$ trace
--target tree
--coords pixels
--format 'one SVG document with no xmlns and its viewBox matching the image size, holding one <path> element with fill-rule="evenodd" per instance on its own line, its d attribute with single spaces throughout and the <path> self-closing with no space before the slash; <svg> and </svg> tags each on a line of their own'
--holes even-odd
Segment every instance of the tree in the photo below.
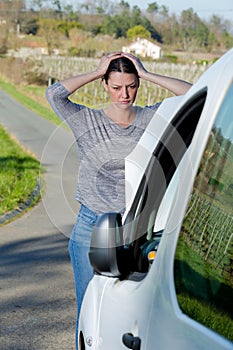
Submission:
<svg viewBox="0 0 233 350">
<path fill-rule="evenodd" d="M 142 24 L 142 18 L 143 18 L 140 8 L 138 6 L 134 6 L 131 14 L 131 26 L 135 26 L 136 25 Z"/>
<path fill-rule="evenodd" d="M 151 3 L 149 3 L 147 8 L 146 10 L 150 16 L 151 18 L 151 20 L 153 20 L 155 15 L 158 11 L 159 9 L 159 5 L 155 2 Z"/>
<path fill-rule="evenodd" d="M 119 33 L 119 29 L 120 23 L 118 23 L 117 18 L 117 16 L 112 17 L 110 16 L 106 16 L 101 26 L 100 31 L 103 34 L 108 34 L 113 36 L 118 37 Z"/>
<path fill-rule="evenodd" d="M 30 17 L 26 17 L 23 21 L 21 25 L 21 32 L 28 35 L 30 34 L 35 35 L 37 34 L 39 28 L 38 21 L 37 22 L 36 18 Z"/>
<path fill-rule="evenodd" d="M 73 9 L 72 5 L 66 5 L 64 8 L 64 12 L 63 10 L 64 15 L 65 16 L 63 16 L 65 20 L 69 22 L 71 21 L 78 20 L 78 18 L 77 13 L 76 15 Z"/>
<path fill-rule="evenodd" d="M 163 23 L 162 28 L 162 38 L 164 43 L 168 45 L 172 45 L 179 46 L 180 38 L 180 28 L 179 24 L 175 15 L 173 14 L 168 20 Z"/>
<path fill-rule="evenodd" d="M 159 12 L 160 12 L 160 13 L 164 19 L 168 19 L 169 10 L 168 9 L 165 5 L 162 5 Z"/>
<path fill-rule="evenodd" d="M 52 54 L 54 49 L 58 47 L 60 43 L 59 40 L 59 36 L 57 35 L 58 29 L 58 21 L 54 19 L 40 19 L 39 22 L 39 28 L 40 35 L 44 38 L 47 45 L 48 53 L 50 55 Z"/>
<path fill-rule="evenodd" d="M 31 7 L 34 11 L 40 10 L 39 11 L 40 13 L 43 7 L 43 0 L 32 0 Z"/>
<path fill-rule="evenodd" d="M 223 44 L 224 44 L 227 49 L 231 49 L 229 48 L 233 47 L 233 37 L 226 31 L 224 31 L 222 35 Z"/>
<path fill-rule="evenodd" d="M 200 47 L 208 48 L 209 44 L 209 30 L 207 26 L 200 20 L 199 20 L 196 25 L 195 32 L 195 36 L 197 44 Z"/>
<path fill-rule="evenodd" d="M 181 15 L 181 33 L 180 33 L 183 38 L 184 49 L 188 50 L 192 50 L 198 48 L 196 47 L 200 47 L 208 49 L 209 47 L 209 37 L 210 39 L 209 31 L 208 27 L 201 20 L 198 15 L 194 12 L 192 8 L 183 11 Z"/>
<path fill-rule="evenodd" d="M 125 11 L 129 12 L 128 11 L 130 10 L 130 6 L 129 3 L 123 0 L 121 0 L 119 5 L 122 12 Z"/>
<path fill-rule="evenodd" d="M 0 36 L 0 49 L 1 53 L 6 52 L 8 48 L 9 43 L 14 41 L 13 40 L 12 38 L 15 33 L 17 37 L 20 32 L 20 28 L 22 20 L 22 13 L 24 12 L 25 8 L 25 2 L 22 0 L 16 0 L 12 1 L 8 0 L 1 0 L 0 3 L 0 12 L 2 21 L 1 25 Z M 10 38 L 11 35 L 11 40 Z"/>
<path fill-rule="evenodd" d="M 213 15 L 210 20 L 210 24 L 218 31 L 221 30 L 222 24 L 221 18 L 219 16 Z"/>
<path fill-rule="evenodd" d="M 61 13 L 62 9 L 61 3 L 60 0 L 53 0 L 53 3 L 52 3 L 58 13 Z"/>
<path fill-rule="evenodd" d="M 195 27 L 198 16 L 197 15 L 193 10 L 191 7 L 190 9 L 184 10 L 183 10 L 181 14 L 180 21 L 181 26 L 185 29 L 186 27 L 187 32 L 191 30 L 189 29 L 194 29 Z"/>
<path fill-rule="evenodd" d="M 146 28 L 141 25 L 138 25 L 133 27 L 129 29 L 128 28 L 127 34 L 127 38 L 132 41 L 133 40 L 139 37 L 140 38 L 144 38 L 148 39 L 151 38 L 151 34 L 150 33 Z"/>
</svg>

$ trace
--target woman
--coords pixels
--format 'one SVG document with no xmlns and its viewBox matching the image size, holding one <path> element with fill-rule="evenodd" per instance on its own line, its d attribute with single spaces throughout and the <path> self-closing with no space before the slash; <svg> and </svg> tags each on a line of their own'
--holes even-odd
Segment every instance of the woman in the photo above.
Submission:
<svg viewBox="0 0 233 350">
<path fill-rule="evenodd" d="M 143 108 L 134 105 L 141 79 L 149 81 L 169 90 L 177 95 L 184 94 L 190 88 L 191 84 L 181 80 L 148 72 L 138 58 L 133 55 L 120 52 L 113 52 L 102 57 L 96 70 L 69 78 L 50 86 L 47 91 L 48 100 L 58 116 L 67 122 L 73 132 L 78 145 L 79 159 L 79 173 L 76 199 L 80 202 L 81 206 L 69 243 L 69 250 L 74 273 L 78 313 L 76 329 L 76 348 L 78 337 L 78 322 L 81 305 L 86 288 L 93 275 L 93 271 L 90 265 L 88 254 L 92 230 L 99 215 L 111 211 L 124 213 L 125 205 L 124 159 L 133 149 L 139 140 L 159 105 L 158 103 L 153 106 Z M 83 86 L 97 79 L 102 79 L 102 83 L 110 98 L 110 103 L 105 109 L 94 109 L 81 105 L 73 103 L 68 99 L 70 95 Z"/>
</svg>

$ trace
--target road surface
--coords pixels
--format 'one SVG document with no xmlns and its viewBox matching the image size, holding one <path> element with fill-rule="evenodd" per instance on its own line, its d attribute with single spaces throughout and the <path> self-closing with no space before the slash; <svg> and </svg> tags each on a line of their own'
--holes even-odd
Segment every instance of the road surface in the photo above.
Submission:
<svg viewBox="0 0 233 350">
<path fill-rule="evenodd" d="M 77 169 L 76 148 L 71 132 L 62 127 L 58 127 L 26 109 L 6 94 L 0 90 L 0 122 L 20 143 L 34 154 L 40 160 L 46 171 L 43 177 L 45 181 L 45 188 L 42 201 L 24 215 L 9 223 L 0 227 L 0 349 L 5 350 L 71 350 L 75 349 L 75 326 L 76 308 L 72 269 L 69 259 L 67 245 L 69 236 L 75 221 L 78 205 L 74 199 L 76 185 Z"/>
</svg>

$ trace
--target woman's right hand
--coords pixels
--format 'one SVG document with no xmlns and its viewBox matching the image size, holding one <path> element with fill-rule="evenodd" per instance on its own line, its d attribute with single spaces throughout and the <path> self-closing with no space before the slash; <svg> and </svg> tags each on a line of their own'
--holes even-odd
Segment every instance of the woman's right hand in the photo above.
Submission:
<svg viewBox="0 0 233 350">
<path fill-rule="evenodd" d="M 101 77 L 104 76 L 108 68 L 111 61 L 115 59 L 119 58 L 124 54 L 121 52 L 111 52 L 105 55 L 101 58 L 98 66 L 96 70 L 96 71 Z"/>
</svg>

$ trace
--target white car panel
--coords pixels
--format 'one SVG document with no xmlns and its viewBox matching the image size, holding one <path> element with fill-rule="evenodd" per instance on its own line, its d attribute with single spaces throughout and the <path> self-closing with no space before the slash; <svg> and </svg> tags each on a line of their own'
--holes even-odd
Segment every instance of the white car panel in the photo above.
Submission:
<svg viewBox="0 0 233 350">
<path fill-rule="evenodd" d="M 126 194 L 126 211 L 124 215 L 123 220 L 127 215 L 144 172 L 150 160 L 151 155 L 162 135 L 171 121 L 174 115 L 174 111 L 178 109 L 184 99 L 184 96 L 177 96 L 170 98 L 166 99 L 162 102 L 151 121 L 146 129 L 139 142 L 129 156 L 125 160 L 125 172 Z"/>
</svg>

